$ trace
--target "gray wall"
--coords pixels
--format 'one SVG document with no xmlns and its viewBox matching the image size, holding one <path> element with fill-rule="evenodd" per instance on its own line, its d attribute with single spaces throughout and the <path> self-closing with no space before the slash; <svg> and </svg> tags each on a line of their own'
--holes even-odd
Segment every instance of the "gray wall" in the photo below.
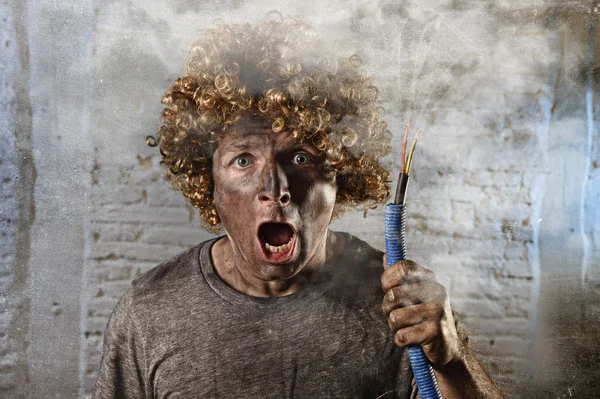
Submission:
<svg viewBox="0 0 600 399">
<path fill-rule="evenodd" d="M 385 1 L 242 1 L 204 2 L 185 0 L 157 1 L 16 0 L 0 4 L 0 180 L 0 397 L 72 397 L 89 395 L 97 371 L 105 325 L 110 312 L 132 278 L 211 235 L 200 229 L 197 216 L 162 178 L 158 155 L 144 145 L 144 138 L 158 129 L 161 95 L 182 70 L 188 44 L 217 17 L 233 22 L 255 21 L 271 9 L 307 17 L 324 37 L 335 41 L 348 55 L 359 53 L 379 86 L 398 155 L 401 128 L 407 120 L 424 132 L 413 167 L 409 205 L 408 238 L 410 257 L 436 272 L 466 326 L 478 355 L 498 383 L 513 397 L 584 397 L 600 390 L 599 354 L 600 290 L 600 143 L 598 94 L 600 71 L 600 30 L 589 24 L 597 15 L 590 1 Z M 335 222 L 333 228 L 348 231 L 383 249 L 382 209 L 368 212 L 356 211 Z M 397 155 L 386 160 L 398 171 Z"/>
</svg>

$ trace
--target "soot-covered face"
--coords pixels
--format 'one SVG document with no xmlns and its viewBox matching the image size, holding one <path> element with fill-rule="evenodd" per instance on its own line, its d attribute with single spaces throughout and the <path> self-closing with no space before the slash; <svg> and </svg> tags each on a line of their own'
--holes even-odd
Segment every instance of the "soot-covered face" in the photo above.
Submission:
<svg viewBox="0 0 600 399">
<path fill-rule="evenodd" d="M 337 186 L 334 172 L 323 155 L 314 147 L 295 142 L 289 132 L 274 133 L 266 123 L 256 117 L 247 117 L 238 127 L 235 134 L 229 134 L 223 138 L 213 156 L 214 201 L 234 254 L 236 268 L 249 279 L 268 281 L 289 279 L 304 268 L 314 266 L 324 254 L 328 229 L 335 203 Z"/>
</svg>

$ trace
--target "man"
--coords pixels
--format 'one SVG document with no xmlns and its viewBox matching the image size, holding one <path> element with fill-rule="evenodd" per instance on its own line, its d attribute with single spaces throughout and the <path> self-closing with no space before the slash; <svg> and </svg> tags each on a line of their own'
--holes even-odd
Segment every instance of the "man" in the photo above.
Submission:
<svg viewBox="0 0 600 399">
<path fill-rule="evenodd" d="M 159 145 L 169 180 L 198 208 L 206 226 L 214 231 L 222 225 L 227 235 L 204 242 L 145 274 L 134 282 L 113 312 L 105 335 L 104 352 L 94 397 L 203 397 L 372 397 L 417 397 L 405 347 L 410 344 L 421 345 L 432 362 L 444 397 L 503 397 L 470 352 L 466 337 L 458 326 L 444 290 L 433 273 L 410 261 L 399 262 L 383 272 L 382 253 L 349 234 L 329 231 L 329 223 L 349 206 L 381 203 L 389 196 L 388 174 L 378 160 L 389 153 L 390 134 L 377 109 L 377 91 L 359 69 L 359 58 L 339 59 L 317 46 L 311 26 L 292 18 L 279 19 L 270 14 L 256 26 L 215 24 L 191 50 L 186 73 L 164 95 L 163 125 L 156 139 L 149 138 L 150 145 Z"/>
</svg>

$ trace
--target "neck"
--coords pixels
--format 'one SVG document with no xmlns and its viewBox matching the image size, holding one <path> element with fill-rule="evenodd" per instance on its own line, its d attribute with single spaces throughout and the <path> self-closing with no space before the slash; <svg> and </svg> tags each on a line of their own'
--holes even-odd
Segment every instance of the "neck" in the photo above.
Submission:
<svg viewBox="0 0 600 399">
<path fill-rule="evenodd" d="M 224 282 L 237 291 L 246 295 L 257 297 L 278 297 L 290 295 L 298 291 L 309 282 L 314 279 L 317 274 L 335 263 L 341 257 L 345 243 L 342 237 L 326 229 L 320 243 L 307 260 L 292 277 L 281 280 L 263 280 L 249 273 L 253 269 L 246 264 L 247 263 L 240 254 L 235 251 L 228 236 L 223 237 L 212 246 L 211 254 L 216 273 Z"/>
</svg>

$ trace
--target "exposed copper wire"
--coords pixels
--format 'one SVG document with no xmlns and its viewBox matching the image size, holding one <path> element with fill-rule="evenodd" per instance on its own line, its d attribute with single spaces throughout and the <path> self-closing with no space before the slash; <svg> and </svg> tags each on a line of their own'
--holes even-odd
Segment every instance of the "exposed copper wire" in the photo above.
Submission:
<svg viewBox="0 0 600 399">
<path fill-rule="evenodd" d="M 422 131 L 417 131 L 417 132 L 413 140 L 409 153 L 407 161 L 406 170 L 406 171 L 407 176 L 410 172 L 411 165 L 413 156 L 414 150 L 419 139 L 421 132 Z"/>
<path fill-rule="evenodd" d="M 406 160 L 407 162 L 406 153 L 408 137 L 410 126 L 410 119 L 405 125 L 404 136 L 402 150 L 402 162 L 401 171 L 402 173 L 406 173 L 406 165 L 407 167 Z"/>
</svg>

